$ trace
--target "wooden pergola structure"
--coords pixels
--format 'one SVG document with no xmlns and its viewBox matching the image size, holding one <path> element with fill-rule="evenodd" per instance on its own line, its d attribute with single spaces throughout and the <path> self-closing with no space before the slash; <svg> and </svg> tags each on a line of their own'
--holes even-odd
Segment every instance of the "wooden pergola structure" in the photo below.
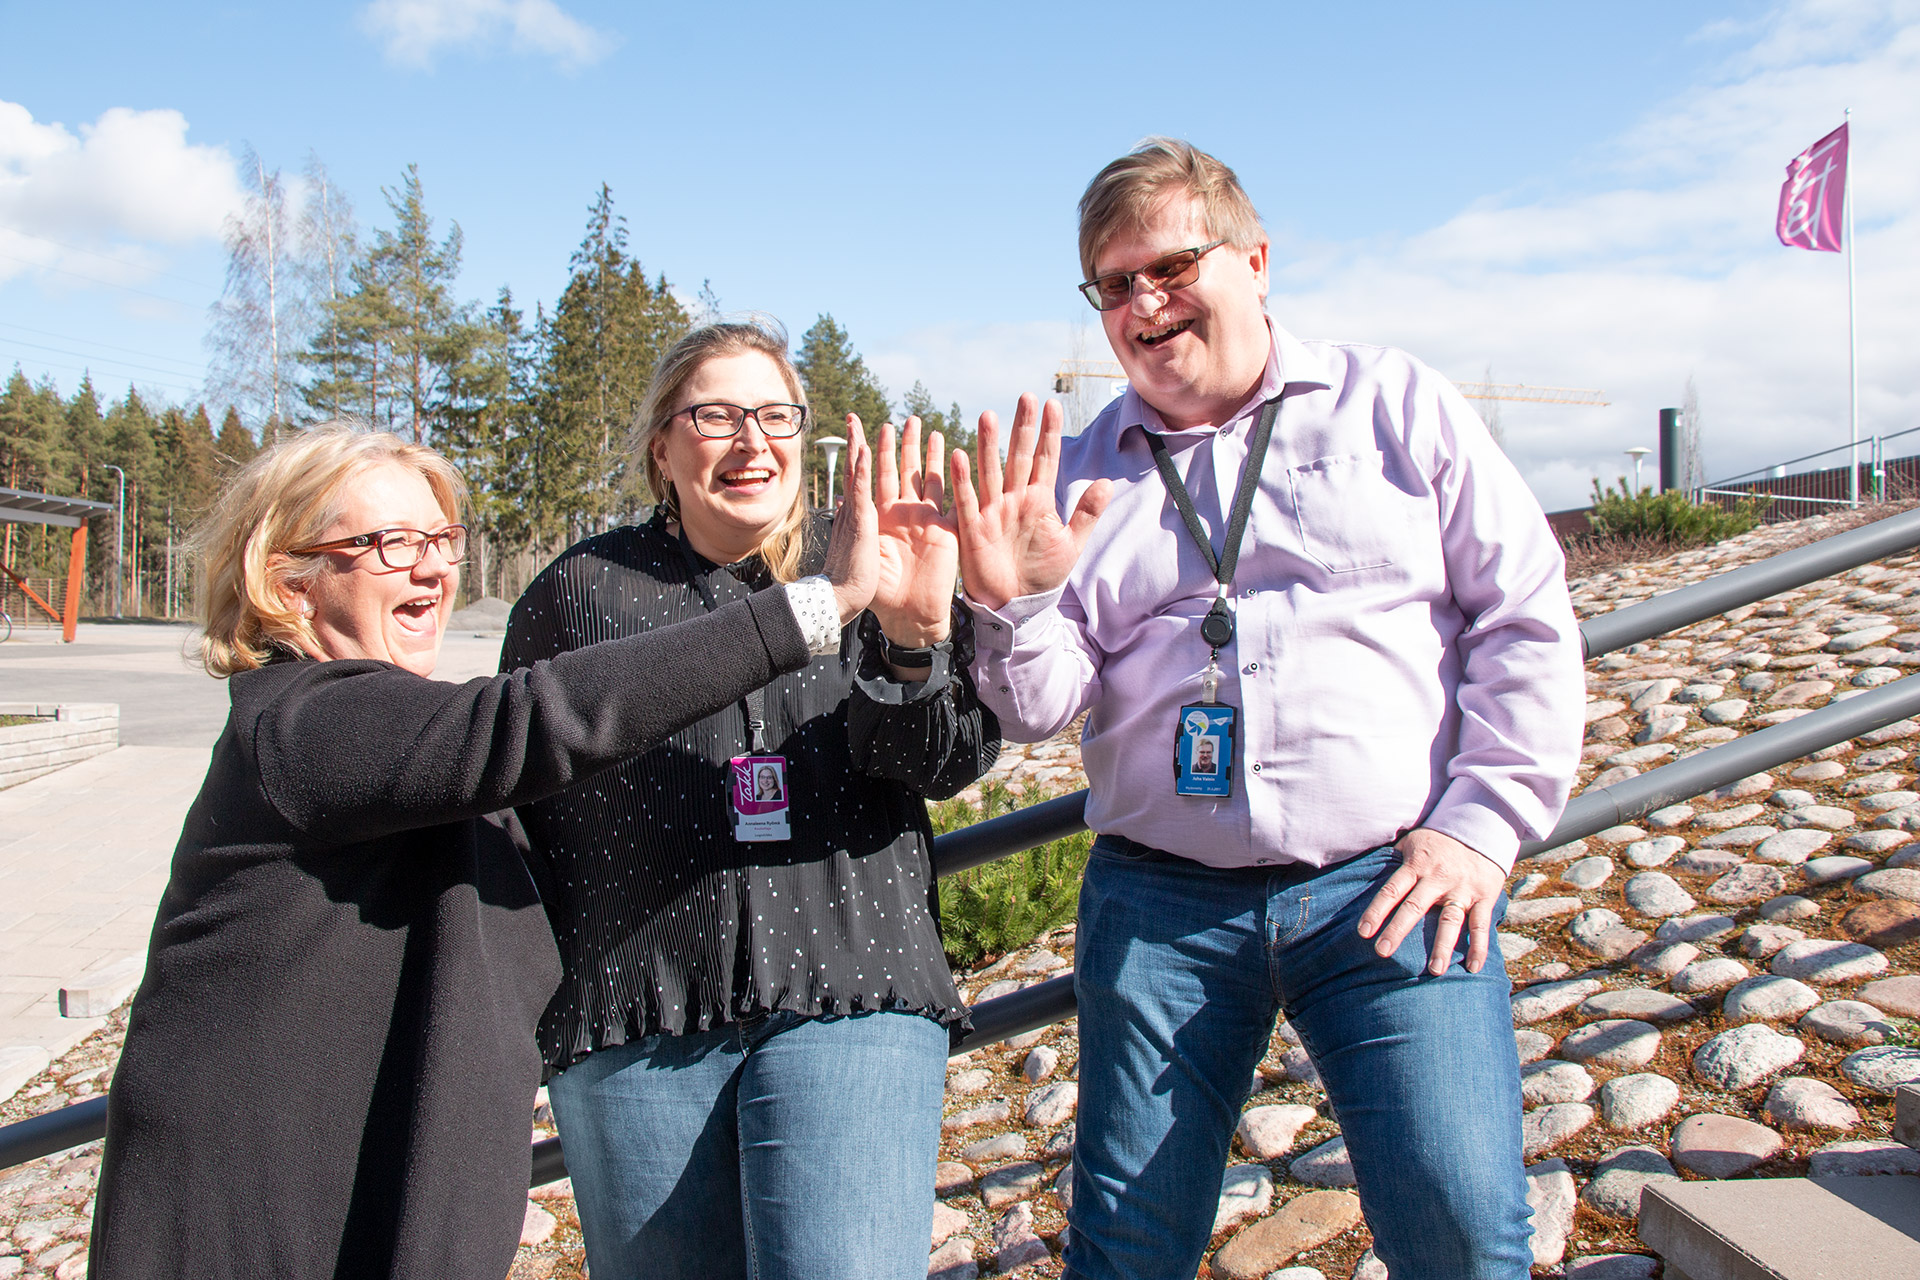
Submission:
<svg viewBox="0 0 1920 1280">
<path fill-rule="evenodd" d="M 10 489 L 0 486 L 0 523 L 38 524 L 72 528 L 72 536 L 69 567 L 63 609 L 57 610 L 32 590 L 26 580 L 0 564 L 0 572 L 14 581 L 34 604 L 61 623 L 63 641 L 73 642 L 76 635 L 79 603 L 85 574 L 87 521 L 114 512 L 113 504 Z"/>
</svg>

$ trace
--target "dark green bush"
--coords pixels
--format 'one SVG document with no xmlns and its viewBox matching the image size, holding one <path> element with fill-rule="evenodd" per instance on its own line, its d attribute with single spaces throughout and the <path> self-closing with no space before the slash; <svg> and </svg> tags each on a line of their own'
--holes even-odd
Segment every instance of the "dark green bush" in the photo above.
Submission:
<svg viewBox="0 0 1920 1280">
<path fill-rule="evenodd" d="M 1748 531 L 1757 525 L 1770 500 L 1764 496 L 1738 500 L 1732 508 L 1692 502 L 1684 491 L 1670 490 L 1656 495 L 1648 487 L 1632 495 L 1623 476 L 1618 487 L 1602 487 L 1597 477 L 1593 483 L 1593 503 L 1588 515 L 1592 538 L 1601 541 L 1624 541 L 1637 540 L 1661 542 L 1675 548 L 1712 544 Z"/>
<path fill-rule="evenodd" d="M 940 882 L 941 929 L 947 958 L 954 968 L 970 968 L 1026 945 L 1048 931 L 1075 918 L 1079 885 L 1091 847 L 1092 833 L 1083 832 L 953 875 Z M 984 786 L 979 806 L 955 799 L 928 806 L 936 834 L 960 828 L 1048 798 L 1048 794 L 1031 788 L 1016 798 L 1002 783 L 992 781 Z"/>
</svg>

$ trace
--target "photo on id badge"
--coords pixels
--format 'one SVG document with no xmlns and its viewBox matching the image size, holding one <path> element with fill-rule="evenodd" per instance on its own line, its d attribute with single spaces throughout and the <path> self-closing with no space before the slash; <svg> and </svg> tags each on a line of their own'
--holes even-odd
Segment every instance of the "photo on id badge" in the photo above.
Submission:
<svg viewBox="0 0 1920 1280">
<path fill-rule="evenodd" d="M 1226 797 L 1232 793 L 1232 767 L 1236 708 L 1226 704 L 1202 703 L 1182 707 L 1174 761 L 1176 793 L 1183 796 Z"/>
<path fill-rule="evenodd" d="M 788 818 L 789 800 L 785 758 L 777 756 L 744 756 L 731 758 L 729 788 L 735 839 L 745 842 L 791 839 Z"/>
</svg>

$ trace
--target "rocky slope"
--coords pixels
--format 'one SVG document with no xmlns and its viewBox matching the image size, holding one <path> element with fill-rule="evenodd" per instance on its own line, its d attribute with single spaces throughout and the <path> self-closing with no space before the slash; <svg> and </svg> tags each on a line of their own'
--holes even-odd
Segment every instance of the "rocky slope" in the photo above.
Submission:
<svg viewBox="0 0 1920 1280">
<path fill-rule="evenodd" d="M 1537 1274 L 1615 1280 L 1657 1275 L 1633 1233 L 1640 1191 L 1650 1179 L 1920 1171 L 1920 1154 L 1890 1142 L 1892 1090 L 1920 1075 L 1920 790 L 1910 753 L 1920 750 L 1920 724 L 1904 722 L 1573 845 L 1548 851 L 1516 867 L 1500 942 L 1515 984 L 1515 1033 L 1524 1073 Z M 1809 586 L 1591 663 L 1583 785 L 1609 782 L 1920 669 L 1920 557 L 1907 554 Z M 1077 1045 L 1071 1021 L 952 1061 L 929 1273 L 950 1280 L 1007 1273 L 1056 1277 L 1073 1131 Z M 1282 1025 L 1252 1084 L 1203 1274 L 1237 1280 L 1379 1277 L 1338 1133 L 1309 1063 Z M 84 1237 L 96 1152 L 83 1148 L 0 1175 L 0 1275 L 84 1275 Z M 1717 547 L 1576 580 L 1575 605 L 1588 617 L 1751 561 L 1826 531 L 1823 521 L 1756 531 Z M 577 1223 L 563 1184 L 535 1193 L 515 1278 L 583 1275 Z M 118 1045 L 118 1021 L 8 1103 L 0 1118 L 17 1118 L 102 1088 Z M 977 1001 L 1069 969 L 1070 927 L 962 978 L 963 991 Z M 996 775 L 1061 791 L 1085 784 L 1071 740 L 1005 752 Z M 552 1133 L 542 1106 L 534 1134 Z"/>
</svg>

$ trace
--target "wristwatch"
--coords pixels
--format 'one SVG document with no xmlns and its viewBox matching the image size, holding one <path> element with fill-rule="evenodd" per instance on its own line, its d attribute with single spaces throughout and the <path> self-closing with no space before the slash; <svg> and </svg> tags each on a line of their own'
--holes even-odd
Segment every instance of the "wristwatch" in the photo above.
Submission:
<svg viewBox="0 0 1920 1280">
<path fill-rule="evenodd" d="M 904 669 L 921 669 L 932 668 L 936 646 L 904 647 L 897 645 L 883 634 L 881 638 L 883 658 L 892 666 Z"/>
</svg>

